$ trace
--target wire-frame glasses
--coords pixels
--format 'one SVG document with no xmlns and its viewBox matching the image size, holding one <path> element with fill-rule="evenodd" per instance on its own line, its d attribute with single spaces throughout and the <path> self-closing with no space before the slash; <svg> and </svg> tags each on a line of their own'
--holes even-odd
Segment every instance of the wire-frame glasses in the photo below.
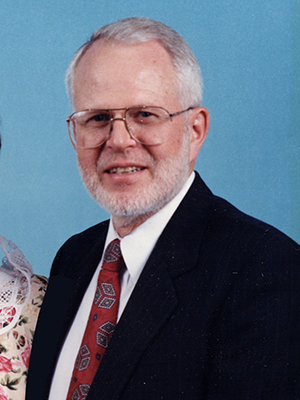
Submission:
<svg viewBox="0 0 300 400">
<path fill-rule="evenodd" d="M 101 146 L 109 138 L 112 128 L 113 121 L 118 120 L 124 121 L 128 132 L 133 139 L 142 144 L 147 145 L 157 145 L 164 142 L 166 129 L 163 128 L 168 124 L 172 122 L 172 118 L 178 115 L 193 109 L 192 107 L 171 114 L 165 109 L 161 107 L 151 106 L 136 107 L 117 109 L 91 109 L 74 112 L 67 119 L 69 134 L 72 142 L 76 147 L 87 148 L 96 148 Z M 117 117 L 112 116 L 123 111 L 123 116 Z"/>
</svg>

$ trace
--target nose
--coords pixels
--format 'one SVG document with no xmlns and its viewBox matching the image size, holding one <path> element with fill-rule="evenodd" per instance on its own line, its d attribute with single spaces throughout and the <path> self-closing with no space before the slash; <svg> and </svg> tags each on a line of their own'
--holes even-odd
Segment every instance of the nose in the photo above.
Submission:
<svg viewBox="0 0 300 400">
<path fill-rule="evenodd" d="M 116 148 L 120 149 L 121 148 L 125 148 L 129 147 L 136 146 L 137 142 L 136 141 L 132 136 L 128 128 L 125 117 L 114 117 L 110 119 L 111 123 L 111 127 L 110 134 L 106 142 L 107 146 Z M 123 122 L 123 124 L 121 123 L 119 122 Z"/>
<path fill-rule="evenodd" d="M 124 117 L 114 117 L 116 118 L 111 118 L 110 121 L 112 122 L 116 120 L 120 120 L 125 122 L 125 126 L 126 124 L 126 118 Z"/>
</svg>

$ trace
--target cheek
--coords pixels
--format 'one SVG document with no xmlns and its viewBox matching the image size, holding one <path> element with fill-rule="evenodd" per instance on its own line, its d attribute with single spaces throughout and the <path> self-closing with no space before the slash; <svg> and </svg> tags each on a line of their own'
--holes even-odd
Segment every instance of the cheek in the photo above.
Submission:
<svg viewBox="0 0 300 400">
<path fill-rule="evenodd" d="M 78 163 L 81 167 L 86 168 L 94 168 L 97 166 L 97 162 L 99 157 L 99 149 L 77 149 L 77 157 Z"/>
<path fill-rule="evenodd" d="M 183 127 L 180 131 L 176 131 L 172 132 L 172 136 L 170 140 L 166 143 L 164 155 L 164 157 L 168 156 L 172 158 L 176 158 L 179 157 L 186 148 L 187 144 L 187 139 L 185 136 L 184 129 Z"/>
</svg>

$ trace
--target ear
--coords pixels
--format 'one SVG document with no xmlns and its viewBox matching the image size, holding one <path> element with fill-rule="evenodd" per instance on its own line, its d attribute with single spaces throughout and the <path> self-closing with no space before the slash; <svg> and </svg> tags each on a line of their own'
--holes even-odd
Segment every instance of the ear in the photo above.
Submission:
<svg viewBox="0 0 300 400">
<path fill-rule="evenodd" d="M 190 116 L 190 157 L 190 163 L 194 163 L 203 144 L 206 138 L 209 128 L 210 117 L 208 110 L 204 107 L 198 107 L 193 109 Z"/>
</svg>

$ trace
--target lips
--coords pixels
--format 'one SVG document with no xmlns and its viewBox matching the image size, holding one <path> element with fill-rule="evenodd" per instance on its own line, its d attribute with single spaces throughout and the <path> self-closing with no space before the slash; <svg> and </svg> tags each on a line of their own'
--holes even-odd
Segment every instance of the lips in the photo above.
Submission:
<svg viewBox="0 0 300 400">
<path fill-rule="evenodd" d="M 129 166 L 127 167 L 115 167 L 105 171 L 108 173 L 113 174 L 129 174 L 140 171 L 144 169 L 143 167 Z"/>
</svg>

